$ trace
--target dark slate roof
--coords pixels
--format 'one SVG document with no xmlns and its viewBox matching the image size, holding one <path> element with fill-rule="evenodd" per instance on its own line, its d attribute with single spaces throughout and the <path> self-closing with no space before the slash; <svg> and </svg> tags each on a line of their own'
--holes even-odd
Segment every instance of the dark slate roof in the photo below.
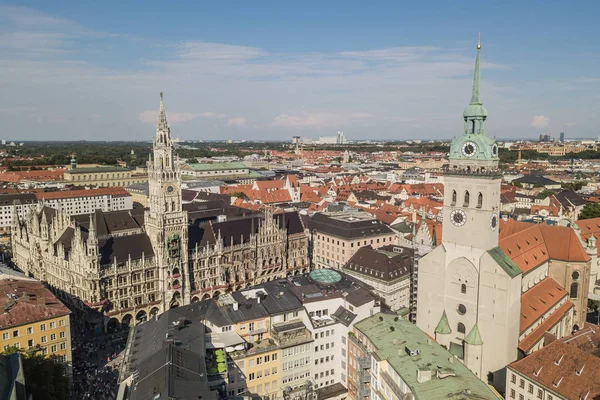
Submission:
<svg viewBox="0 0 600 400">
<path fill-rule="evenodd" d="M 310 219 L 310 230 L 314 230 L 334 236 L 349 239 L 391 234 L 393 232 L 387 225 L 376 219 L 348 221 L 332 218 L 322 213 L 317 213 Z"/>
<path fill-rule="evenodd" d="M 182 192 L 182 201 L 187 202 L 192 202 L 196 197 L 198 192 L 192 190 L 182 189 L 181 194 Z"/>
<path fill-rule="evenodd" d="M 210 223 L 203 223 L 201 224 L 195 223 L 188 226 L 188 248 L 191 252 L 197 244 L 200 247 L 204 247 L 208 244 L 209 245 L 214 245 L 216 242 Z"/>
<path fill-rule="evenodd" d="M 333 313 L 333 317 L 335 318 L 341 323 L 346 326 L 348 326 L 353 322 L 357 315 L 351 312 L 345 308 L 341 306 L 339 306 L 337 310 Z"/>
<path fill-rule="evenodd" d="M 117 232 L 140 229 L 143 227 L 144 217 L 143 209 L 124 210 L 107 212 L 98 209 L 93 213 L 94 217 L 94 224 L 98 237 L 103 237 Z M 80 226 L 87 231 L 89 229 L 90 215 L 88 214 L 72 216 L 72 218 L 78 226 Z"/>
<path fill-rule="evenodd" d="M 257 232 L 260 225 L 264 223 L 264 216 L 261 214 L 255 214 L 244 218 L 232 219 L 222 222 L 212 223 L 213 236 L 218 237 L 220 233 L 226 247 L 233 245 L 240 245 L 243 237 L 243 244 L 248 242 L 251 234 Z M 285 227 L 287 231 L 288 235 L 296 234 L 304 232 L 304 227 L 300 218 L 297 212 L 284 212 L 286 213 L 274 214 L 273 219 L 280 229 Z"/>
<path fill-rule="evenodd" d="M 529 174 L 524 176 L 513 181 L 514 182 L 525 183 L 529 184 L 552 185 L 558 184 L 558 182 L 554 181 L 543 176 L 538 174 Z"/>
<path fill-rule="evenodd" d="M 114 260 L 118 263 L 127 261 L 130 255 L 132 260 L 138 260 L 142 258 L 142 255 L 149 258 L 154 256 L 152 245 L 149 236 L 145 233 L 115 237 L 99 240 L 100 265 L 112 264 Z"/>
<path fill-rule="evenodd" d="M 572 191 L 568 190 L 563 190 L 565 191 L 560 192 L 555 195 L 556 200 L 560 203 L 562 207 L 567 208 L 575 207 L 585 205 L 587 202 L 578 194 Z"/>
<path fill-rule="evenodd" d="M 153 319 L 136 326 L 128 342 L 126 351 L 127 356 L 122 374 L 133 375 L 133 380 L 131 384 L 130 399 L 135 400 L 155 399 L 159 400 L 178 399 L 217 399 L 216 392 L 210 390 L 207 375 L 205 356 L 205 326 L 199 322 L 199 304 L 194 304 L 169 310 Z"/>
<path fill-rule="evenodd" d="M 37 203 L 37 199 L 35 193 L 15 193 L 13 194 L 0 194 L 0 205 L 3 206 L 17 204 L 33 204 Z"/>
<path fill-rule="evenodd" d="M 411 271 L 413 266 L 414 250 L 409 248 L 396 246 L 390 251 L 385 251 L 374 249 L 370 246 L 366 246 L 359 249 L 346 264 L 343 269 L 353 273 L 388 282 L 409 277 Z"/>
</svg>

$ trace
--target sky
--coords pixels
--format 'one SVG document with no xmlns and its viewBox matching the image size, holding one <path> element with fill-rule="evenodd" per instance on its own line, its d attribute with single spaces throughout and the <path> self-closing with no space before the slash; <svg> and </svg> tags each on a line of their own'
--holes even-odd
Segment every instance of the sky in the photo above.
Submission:
<svg viewBox="0 0 600 400">
<path fill-rule="evenodd" d="M 161 90 L 172 134 L 186 140 L 244 139 L 249 140 L 291 140 L 292 136 L 313 137 L 332 136 L 341 129 L 349 139 L 450 139 L 463 133 L 462 113 L 470 99 L 478 31 L 482 39 L 481 99 L 488 110 L 487 135 L 503 138 L 535 138 L 549 131 L 556 137 L 564 131 L 567 138 L 600 136 L 600 23 L 600 1 L 525 1 L 477 2 L 319 1 L 240 1 L 220 2 L 110 1 L 25 1 L 0 3 L 0 140 L 149 140 L 155 132 Z"/>
</svg>

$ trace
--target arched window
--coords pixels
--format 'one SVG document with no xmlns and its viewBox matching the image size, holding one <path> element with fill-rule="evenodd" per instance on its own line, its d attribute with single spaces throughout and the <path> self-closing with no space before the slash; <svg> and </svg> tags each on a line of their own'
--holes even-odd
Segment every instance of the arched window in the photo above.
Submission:
<svg viewBox="0 0 600 400">
<path fill-rule="evenodd" d="M 470 195 L 468 191 L 465 191 L 464 198 L 463 208 L 464 207 L 469 207 L 470 197 Z"/>
<path fill-rule="evenodd" d="M 483 196 L 481 192 L 479 192 L 478 197 L 477 208 L 482 208 L 483 198 Z"/>
<path fill-rule="evenodd" d="M 451 206 L 455 206 L 456 205 L 457 197 L 457 192 L 454 190 L 453 189 L 452 195 L 452 199 Z"/>
<path fill-rule="evenodd" d="M 573 282 L 570 287 L 570 297 L 573 298 L 577 298 L 578 296 L 578 284 L 577 282 Z"/>
<path fill-rule="evenodd" d="M 574 271 L 572 274 L 572 279 L 573 281 L 577 281 L 578 280 L 580 275 L 578 271 Z"/>
<path fill-rule="evenodd" d="M 458 333 L 465 334 L 466 332 L 465 325 L 462 323 L 458 323 L 457 328 Z"/>
<path fill-rule="evenodd" d="M 466 294 L 467 289 L 466 284 L 461 284 L 461 292 L 462 294 Z"/>
</svg>

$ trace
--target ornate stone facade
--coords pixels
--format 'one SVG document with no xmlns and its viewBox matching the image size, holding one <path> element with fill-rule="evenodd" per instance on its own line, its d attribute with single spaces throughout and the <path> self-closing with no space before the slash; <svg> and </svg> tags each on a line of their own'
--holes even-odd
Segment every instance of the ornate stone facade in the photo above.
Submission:
<svg viewBox="0 0 600 400">
<path fill-rule="evenodd" d="M 297 213 L 279 213 L 267 212 L 219 222 L 191 222 L 181 200 L 181 174 L 175 155 L 161 95 L 159 119 L 153 143 L 153 151 L 148 162 L 149 189 L 148 208 L 128 211 L 103 212 L 99 210 L 89 215 L 70 216 L 59 206 L 57 210 L 39 205 L 30 207 L 24 219 L 13 214 L 12 244 L 15 263 L 29 275 L 44 281 L 64 299 L 83 309 L 92 308 L 102 312 L 110 324 L 132 324 L 171 308 L 249 286 L 309 270 L 308 237 Z"/>
</svg>

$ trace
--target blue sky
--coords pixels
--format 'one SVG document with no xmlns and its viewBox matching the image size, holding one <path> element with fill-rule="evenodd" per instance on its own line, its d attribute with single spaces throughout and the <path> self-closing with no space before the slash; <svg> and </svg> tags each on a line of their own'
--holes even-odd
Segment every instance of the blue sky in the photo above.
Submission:
<svg viewBox="0 0 600 400">
<path fill-rule="evenodd" d="M 462 134 L 461 115 L 470 98 L 477 32 L 482 31 L 482 99 L 489 111 L 488 134 L 503 138 L 534 138 L 542 132 L 566 132 L 567 137 L 597 137 L 600 133 L 600 51 L 599 2 L 583 1 L 571 4 L 557 1 L 453 2 L 440 1 L 418 2 L 311 1 L 295 2 L 224 2 L 24 1 L 0 4 L 0 138 L 24 140 L 147 140 L 153 135 L 158 107 L 158 92 L 164 91 L 168 118 L 173 134 L 185 139 L 288 139 L 295 135 L 318 137 L 343 130 L 350 139 L 373 138 L 400 139 L 423 138 L 448 138 Z"/>
</svg>

